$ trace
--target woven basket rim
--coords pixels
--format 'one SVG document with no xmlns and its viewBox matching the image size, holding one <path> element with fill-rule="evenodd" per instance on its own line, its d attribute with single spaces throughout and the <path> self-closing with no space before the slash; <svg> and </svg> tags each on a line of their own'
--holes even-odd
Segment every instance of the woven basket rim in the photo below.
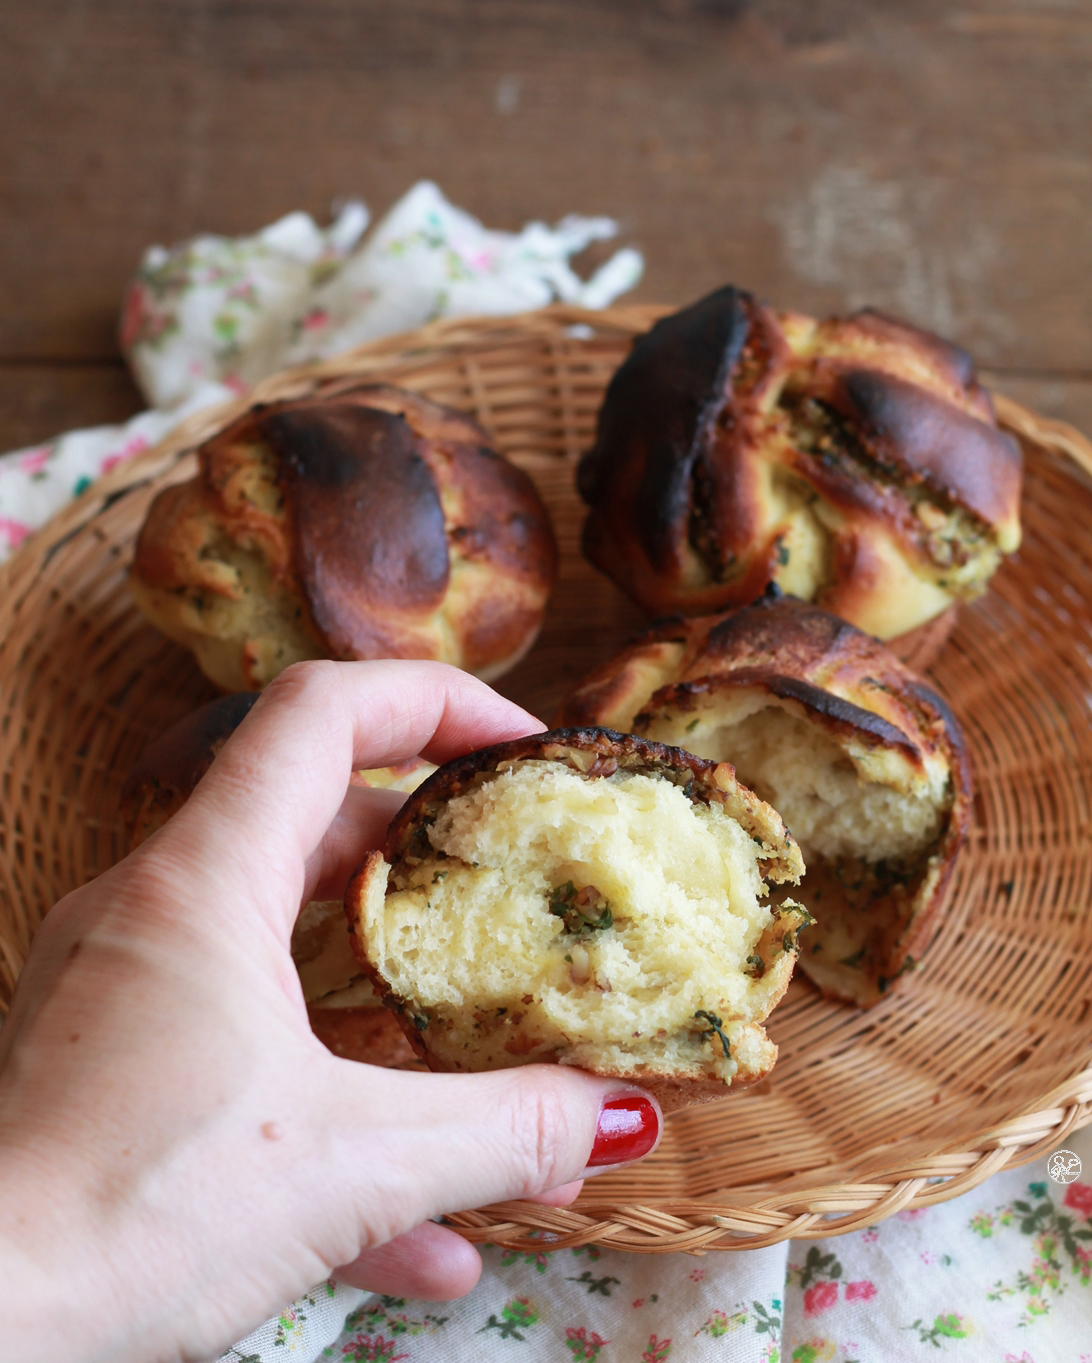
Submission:
<svg viewBox="0 0 1092 1363">
<path fill-rule="evenodd" d="M 902 1209 L 931 1206 L 969 1191 L 996 1172 L 1028 1163 L 1064 1143 L 1066 1137 L 1092 1120 L 1092 1056 L 1087 1065 L 1002 1122 L 977 1130 L 972 1138 L 940 1144 L 923 1159 L 886 1166 L 880 1150 L 865 1179 L 846 1166 L 828 1165 L 761 1184 L 729 1189 L 730 1200 L 659 1199 L 641 1204 L 624 1204 L 596 1195 L 594 1181 L 575 1207 L 557 1208 L 511 1201 L 450 1216 L 447 1221 L 469 1240 L 524 1250 L 572 1248 L 593 1244 L 642 1253 L 758 1248 L 789 1238 L 819 1238 L 864 1228 Z M 185 458 L 201 441 L 256 401 L 268 401 L 350 372 L 363 376 L 398 365 L 402 369 L 520 342 L 592 346 L 597 339 L 634 337 L 672 309 L 665 305 L 630 305 L 595 311 L 559 304 L 517 316 L 449 319 L 360 346 L 333 359 L 280 372 L 239 397 L 194 414 L 161 441 L 97 481 L 28 538 L 0 570 L 0 587 L 17 614 L 41 569 L 69 539 L 89 527 L 111 504 Z M 1092 478 L 1092 443 L 1068 423 L 1049 419 L 1000 394 L 992 394 L 999 423 L 1029 445 L 1060 456 Z"/>
</svg>

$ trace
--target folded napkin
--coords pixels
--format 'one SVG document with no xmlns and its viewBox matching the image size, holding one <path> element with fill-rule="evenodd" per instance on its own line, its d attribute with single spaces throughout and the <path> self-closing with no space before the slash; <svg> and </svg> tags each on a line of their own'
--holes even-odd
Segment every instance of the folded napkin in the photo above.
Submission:
<svg viewBox="0 0 1092 1363">
<path fill-rule="evenodd" d="M 99 475 L 153 444 L 192 412 L 230 397 L 285 366 L 321 359 L 382 335 L 410 330 L 436 318 L 477 314 L 513 314 L 559 300 L 593 308 L 606 306 L 640 279 L 644 260 L 633 247 L 618 251 L 586 281 L 575 274 L 568 261 L 592 242 L 616 236 L 618 226 L 609 218 L 566 217 L 553 228 L 533 222 L 516 234 L 492 230 L 448 202 L 434 183 L 417 183 L 369 233 L 369 211 L 357 200 L 342 205 L 330 227 L 321 229 L 308 214 L 296 211 L 249 237 L 201 236 L 171 248 L 151 247 L 125 294 L 120 327 L 120 344 L 151 410 L 122 425 L 82 430 L 0 457 L 0 560 Z"/>
</svg>

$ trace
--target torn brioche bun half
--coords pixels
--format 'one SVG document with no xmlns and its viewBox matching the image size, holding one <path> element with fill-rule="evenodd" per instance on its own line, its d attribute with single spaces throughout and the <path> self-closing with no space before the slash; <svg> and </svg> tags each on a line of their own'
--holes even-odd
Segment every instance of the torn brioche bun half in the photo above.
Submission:
<svg viewBox="0 0 1092 1363">
<path fill-rule="evenodd" d="M 543 1061 L 572 1065 L 646 1088 L 667 1111 L 758 1081 L 770 1071 L 778 1052 L 762 1025 L 787 988 L 808 911 L 786 899 L 774 908 L 767 903 L 768 884 L 796 883 L 805 870 L 799 850 L 777 812 L 738 782 L 731 766 L 607 728 L 551 731 L 491 747 L 444 765 L 414 793 L 390 826 L 383 852 L 371 852 L 350 883 L 345 902 L 358 960 L 415 1048 L 433 1071 L 484 1071 Z"/>
<path fill-rule="evenodd" d="M 816 921 L 801 952 L 800 968 L 825 994 L 863 1006 L 875 1004 L 916 968 L 938 927 L 951 877 L 970 825 L 974 794 L 968 754 L 958 723 L 940 696 L 878 641 L 815 606 L 780 595 L 775 588 L 748 608 L 720 615 L 661 623 L 584 681 L 561 706 L 561 723 L 608 723 L 662 743 L 681 745 L 710 762 L 732 761 L 741 780 L 779 811 L 799 844 L 808 869 L 799 891 Z"/>
</svg>

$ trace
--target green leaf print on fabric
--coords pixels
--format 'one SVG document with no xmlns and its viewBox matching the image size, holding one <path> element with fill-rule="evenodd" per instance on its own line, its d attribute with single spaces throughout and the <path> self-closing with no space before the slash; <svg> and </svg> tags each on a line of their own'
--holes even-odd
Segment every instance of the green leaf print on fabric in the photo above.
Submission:
<svg viewBox="0 0 1092 1363">
<path fill-rule="evenodd" d="M 812 1246 L 808 1251 L 803 1265 L 788 1264 L 788 1281 L 805 1290 L 812 1282 L 837 1280 L 841 1278 L 843 1271 L 841 1264 L 833 1252 L 822 1254 L 818 1247 Z"/>
<path fill-rule="evenodd" d="M 372 1335 L 380 1328 L 395 1338 L 402 1335 L 415 1336 L 438 1329 L 446 1323 L 449 1317 L 426 1313 L 419 1319 L 412 1319 L 405 1313 L 406 1299 L 383 1295 L 376 1301 L 366 1302 L 347 1316 L 343 1327 L 345 1332 L 361 1331 Z M 326 1349 L 323 1356 L 334 1356 L 332 1349 Z"/>
<path fill-rule="evenodd" d="M 589 1334 L 587 1327 L 568 1327 L 566 1331 L 565 1344 L 576 1363 L 595 1363 L 603 1347 L 610 1342 L 593 1331 Z"/>
<path fill-rule="evenodd" d="M 492 1329 L 498 1330 L 500 1337 L 504 1339 L 513 1338 L 524 1342 L 526 1336 L 520 1333 L 520 1329 L 526 1329 L 537 1323 L 539 1316 L 528 1298 L 511 1298 L 501 1310 L 501 1320 L 491 1313 L 485 1325 L 476 1332 L 483 1333 Z"/>
<path fill-rule="evenodd" d="M 755 1322 L 754 1327 L 757 1334 L 767 1333 L 780 1335 L 781 1327 L 781 1317 L 770 1315 L 761 1303 L 755 1300 L 752 1304 L 755 1312 Z M 780 1311 L 781 1303 L 779 1299 L 774 1299 L 773 1306 L 775 1310 Z"/>
<path fill-rule="evenodd" d="M 833 1252 L 823 1253 L 815 1245 L 808 1249 L 803 1265 L 788 1262 L 786 1284 L 796 1286 L 804 1291 L 803 1303 L 805 1316 L 810 1317 L 820 1314 L 837 1304 L 839 1294 L 839 1282 L 843 1273 L 843 1267 Z"/>
<path fill-rule="evenodd" d="M 328 1281 L 291 1304 L 276 1319 L 273 1344 L 283 1347 L 302 1334 L 307 1320 L 306 1307 L 315 1307 L 318 1303 L 318 1294 L 325 1292 L 325 1296 L 333 1296 L 335 1289 L 333 1283 Z"/>
<path fill-rule="evenodd" d="M 937 1348 L 941 1348 L 941 1341 L 945 1339 L 959 1340 L 970 1337 L 974 1331 L 973 1321 L 955 1312 L 948 1312 L 936 1316 L 931 1326 L 925 1324 L 919 1319 L 904 1329 L 917 1331 L 921 1342 L 928 1342 Z"/>
<path fill-rule="evenodd" d="M 838 1352 L 835 1342 L 828 1338 L 815 1336 L 797 1346 L 791 1356 L 791 1363 L 827 1363 L 831 1360 L 835 1360 Z M 857 1359 L 842 1359 L 839 1363 L 858 1363 Z"/>
<path fill-rule="evenodd" d="M 704 1334 L 716 1339 L 750 1324 L 756 1334 L 770 1334 L 776 1343 L 780 1343 L 781 1321 L 780 1315 L 772 1315 L 761 1302 L 752 1301 L 753 1315 L 740 1305 L 732 1314 L 716 1309 L 695 1332 L 695 1336 Z M 781 1299 L 772 1299 L 773 1311 L 781 1312 Z"/>
<path fill-rule="evenodd" d="M 1059 1211 L 1043 1182 L 1028 1184 L 1029 1195 L 1039 1199 L 1036 1206 L 1025 1200 L 1017 1200 L 990 1213 L 979 1210 L 969 1221 L 970 1229 L 984 1239 L 991 1238 L 1005 1229 L 1014 1227 L 1031 1239 L 1032 1262 L 1028 1268 L 1019 1270 L 1013 1282 L 997 1281 L 986 1299 L 993 1301 L 1019 1296 L 1024 1298 L 1019 1327 L 1030 1326 L 1050 1313 L 1053 1297 L 1061 1296 L 1072 1284 L 1088 1288 L 1092 1282 L 1092 1229 L 1078 1224 L 1092 1213 L 1092 1187 L 1078 1182 L 1068 1186 L 1063 1201 L 1077 1216 Z"/>
<path fill-rule="evenodd" d="M 568 1277 L 566 1281 L 587 1285 L 588 1291 L 590 1295 L 598 1294 L 608 1298 L 611 1296 L 611 1285 L 620 1285 L 620 1280 L 612 1276 L 606 1275 L 596 1279 L 590 1270 L 586 1270 L 578 1277 Z"/>
<path fill-rule="evenodd" d="M 705 1334 L 715 1338 L 719 1338 L 740 1328 L 747 1322 L 748 1314 L 746 1310 L 739 1310 L 730 1314 L 716 1309 L 695 1332 L 695 1336 Z"/>
<path fill-rule="evenodd" d="M 516 1264 L 533 1265 L 538 1273 L 542 1274 L 546 1272 L 550 1262 L 550 1256 L 548 1252 L 527 1253 L 514 1250 L 506 1250 L 500 1260 L 500 1266 L 506 1268 Z"/>
</svg>

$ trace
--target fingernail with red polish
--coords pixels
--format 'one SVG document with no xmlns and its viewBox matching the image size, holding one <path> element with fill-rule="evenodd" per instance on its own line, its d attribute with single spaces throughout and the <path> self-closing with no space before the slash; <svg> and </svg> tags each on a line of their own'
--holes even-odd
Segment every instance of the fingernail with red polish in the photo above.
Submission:
<svg viewBox="0 0 1092 1363">
<path fill-rule="evenodd" d="M 628 1162 L 644 1157 L 656 1146 L 660 1132 L 660 1117 L 657 1107 L 647 1095 L 637 1092 L 627 1092 L 606 1099 L 600 1111 L 594 1143 L 587 1167 L 592 1168 Z"/>
</svg>

